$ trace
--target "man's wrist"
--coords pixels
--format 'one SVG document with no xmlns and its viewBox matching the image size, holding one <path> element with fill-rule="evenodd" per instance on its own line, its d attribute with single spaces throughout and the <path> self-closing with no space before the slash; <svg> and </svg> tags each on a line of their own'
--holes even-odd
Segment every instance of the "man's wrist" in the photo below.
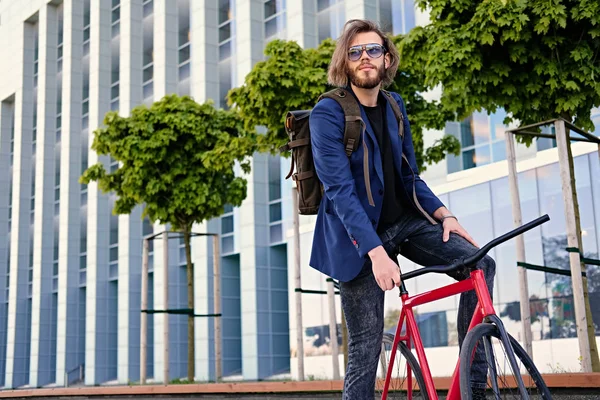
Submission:
<svg viewBox="0 0 600 400">
<path fill-rule="evenodd" d="M 458 219 L 445 207 L 440 207 L 433 213 L 433 217 L 442 223 L 445 219 L 449 218 L 453 218 Z"/>
<path fill-rule="evenodd" d="M 373 260 L 381 258 L 385 255 L 387 255 L 387 254 L 383 246 L 381 245 L 379 245 L 368 252 L 368 254 L 371 260 Z"/>
</svg>

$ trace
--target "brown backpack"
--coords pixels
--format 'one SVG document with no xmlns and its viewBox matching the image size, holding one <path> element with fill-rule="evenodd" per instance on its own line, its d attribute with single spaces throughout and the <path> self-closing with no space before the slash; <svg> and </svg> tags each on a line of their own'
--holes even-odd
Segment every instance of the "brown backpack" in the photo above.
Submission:
<svg viewBox="0 0 600 400">
<path fill-rule="evenodd" d="M 309 117 L 312 110 L 294 110 L 287 113 L 285 127 L 289 137 L 288 143 L 280 148 L 280 152 L 286 152 L 291 150 L 292 154 L 290 170 L 285 179 L 292 178 L 297 184 L 299 214 L 306 215 L 312 215 L 317 214 L 323 193 L 323 187 L 315 171 L 310 136 Z M 358 147 L 365 124 L 362 118 L 358 102 L 353 95 L 343 88 L 337 88 L 321 95 L 318 100 L 329 98 L 336 100 L 343 109 L 345 115 L 344 144 L 346 154 L 349 158 Z M 399 129 L 398 134 L 402 138 L 404 132 L 403 127 L 404 118 L 397 103 L 390 93 L 382 90 L 386 98 L 390 103 L 398 121 Z M 363 164 L 367 193 L 370 203 L 374 205 L 370 189 L 370 184 L 368 166 L 368 152 L 365 151 Z M 297 169 L 294 174 L 294 165 Z"/>
</svg>

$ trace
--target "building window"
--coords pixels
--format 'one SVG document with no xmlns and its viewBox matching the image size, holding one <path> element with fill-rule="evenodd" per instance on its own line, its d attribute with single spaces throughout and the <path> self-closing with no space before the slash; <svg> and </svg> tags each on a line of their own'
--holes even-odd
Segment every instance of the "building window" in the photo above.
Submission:
<svg viewBox="0 0 600 400">
<path fill-rule="evenodd" d="M 224 209 L 224 213 L 221 217 L 221 251 L 222 255 L 230 254 L 234 252 L 235 248 L 234 243 L 234 211 L 232 205 L 226 205 Z"/>
<path fill-rule="evenodd" d="M 228 108 L 227 104 L 226 95 L 233 86 L 232 55 L 232 50 L 234 34 L 234 17 L 232 0 L 219 0 L 219 26 L 218 30 L 219 50 L 219 106 L 222 108 Z"/>
<path fill-rule="evenodd" d="M 285 36 L 286 16 L 285 8 L 286 8 L 285 0 L 265 0 L 264 5 L 264 36 L 267 41 L 276 37 L 281 38 Z"/>
<path fill-rule="evenodd" d="M 281 242 L 283 239 L 282 216 L 281 174 L 280 171 L 280 156 L 269 156 L 268 165 L 269 202 L 269 239 L 271 244 L 275 244 Z"/>
<path fill-rule="evenodd" d="M 448 161 L 448 172 L 452 173 L 488 164 L 506 159 L 505 137 L 504 131 L 508 128 L 502 123 L 506 115 L 503 110 L 499 110 L 489 116 L 484 112 L 475 112 L 464 120 L 460 122 L 447 122 L 445 132 L 454 136 L 461 142 L 461 153 L 459 156 L 449 155 L 447 159 Z"/>
<path fill-rule="evenodd" d="M 407 33 L 416 26 L 415 11 L 415 7 L 414 0 L 380 0 L 381 7 L 383 12 L 385 6 L 385 10 L 389 10 L 391 18 L 392 27 L 394 35 Z M 382 23 L 389 24 L 389 18 L 383 19 L 382 15 Z"/>
<path fill-rule="evenodd" d="M 320 42 L 328 38 L 336 39 L 340 35 L 345 22 L 345 3 L 341 0 L 317 0 L 318 37 L 319 42 Z"/>
<path fill-rule="evenodd" d="M 190 34 L 190 0 L 177 0 L 178 8 L 178 26 L 179 30 L 178 39 L 178 91 L 179 95 L 190 95 Z"/>
<path fill-rule="evenodd" d="M 143 24 L 143 83 L 143 95 L 144 103 L 151 104 L 153 100 L 153 41 L 154 37 L 153 32 L 153 0 L 144 0 L 143 5 L 143 13 L 144 17 Z"/>
</svg>

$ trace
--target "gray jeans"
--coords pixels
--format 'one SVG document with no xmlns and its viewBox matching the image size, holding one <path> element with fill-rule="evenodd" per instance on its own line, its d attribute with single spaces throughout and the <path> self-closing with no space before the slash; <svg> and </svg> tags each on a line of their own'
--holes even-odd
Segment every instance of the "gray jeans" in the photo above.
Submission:
<svg viewBox="0 0 600 400">
<path fill-rule="evenodd" d="M 345 377 L 343 399 L 348 400 L 374 399 L 375 382 L 383 332 L 384 316 L 384 294 L 375 281 L 370 260 L 367 260 L 362 270 L 357 277 L 348 282 L 340 282 L 341 303 L 346 317 L 348 333 L 348 364 Z M 442 240 L 443 228 L 441 224 L 433 225 L 422 217 L 413 213 L 408 213 L 380 235 L 386 251 L 393 256 L 400 254 L 421 266 L 447 265 L 460 258 L 473 254 L 478 249 L 459 235 L 451 233 L 447 243 Z M 475 290 L 461 293 L 457 321 L 459 348 L 462 344 L 478 301 Z M 478 346 L 472 368 L 473 374 L 472 387 L 486 388 L 487 364 L 482 346 Z M 487 256 L 477 265 L 484 273 L 489 291 L 493 295 L 495 263 L 491 257 Z M 468 270 L 451 275 L 453 279 L 460 280 L 468 278 Z"/>
</svg>

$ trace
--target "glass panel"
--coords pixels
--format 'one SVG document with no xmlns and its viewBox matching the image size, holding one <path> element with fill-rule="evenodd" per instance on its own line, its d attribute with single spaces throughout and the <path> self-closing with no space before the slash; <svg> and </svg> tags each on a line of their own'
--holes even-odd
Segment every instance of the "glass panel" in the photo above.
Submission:
<svg viewBox="0 0 600 400">
<path fill-rule="evenodd" d="M 463 152 L 462 156 L 463 162 L 463 168 L 464 170 L 478 166 L 489 164 L 491 160 L 490 157 L 490 150 L 488 145 L 484 145 L 484 146 L 469 150 Z"/>
<path fill-rule="evenodd" d="M 450 203 L 452 211 L 457 215 L 461 224 L 477 242 L 481 245 L 492 239 L 492 218 L 490 192 L 489 185 L 484 183 L 456 191 L 449 194 Z"/>
<path fill-rule="evenodd" d="M 118 216 L 116 215 L 111 214 L 110 219 L 110 242 L 108 242 L 112 245 L 118 243 L 119 228 L 118 220 Z M 111 206 L 113 205 L 112 203 Z"/>
<path fill-rule="evenodd" d="M 268 172 L 269 176 L 269 200 L 272 201 L 281 198 L 281 189 L 280 166 L 280 157 L 270 157 L 269 160 Z"/>
<path fill-rule="evenodd" d="M 117 22 L 120 18 L 120 8 L 117 8 L 112 11 L 111 22 L 112 23 L 113 23 Z"/>
<path fill-rule="evenodd" d="M 224 43 L 219 46 L 219 60 L 223 60 L 229 58 L 231 55 L 231 41 L 227 41 L 229 42 Z"/>
<path fill-rule="evenodd" d="M 268 38 L 278 33 L 279 29 L 280 22 L 280 16 L 276 16 L 278 17 L 273 18 L 265 23 L 265 38 Z"/>
<path fill-rule="evenodd" d="M 267 0 L 264 4 L 264 18 L 267 19 L 277 13 L 282 11 L 284 6 L 280 0 Z"/>
<path fill-rule="evenodd" d="M 118 247 L 113 247 L 111 248 L 110 249 L 110 256 L 109 261 L 117 261 L 118 259 Z"/>
<path fill-rule="evenodd" d="M 118 99 L 111 101 L 111 108 L 110 106 L 111 111 L 118 111 L 119 109 L 119 101 Z"/>
<path fill-rule="evenodd" d="M 499 109 L 490 115 L 491 137 L 492 140 L 498 139 L 499 140 L 504 140 L 505 136 L 505 131 L 508 127 L 504 125 L 503 121 L 506 116 L 506 113 L 504 109 Z"/>
<path fill-rule="evenodd" d="M 119 96 L 119 86 L 118 84 L 111 87 L 111 99 L 114 99 Z"/>
<path fill-rule="evenodd" d="M 593 132 L 596 136 L 600 136 L 600 107 L 598 107 L 591 110 L 591 118 L 595 128 L 594 128 Z"/>
<path fill-rule="evenodd" d="M 149 98 L 153 95 L 153 82 L 151 81 L 143 85 L 143 95 L 144 99 Z"/>
<path fill-rule="evenodd" d="M 112 0 L 112 6 L 113 8 L 119 5 L 120 5 L 120 0 Z"/>
<path fill-rule="evenodd" d="M 190 15 L 190 0 L 178 0 L 178 20 L 179 32 L 178 47 L 189 41 Z"/>
<path fill-rule="evenodd" d="M 317 0 L 317 10 L 318 12 L 323 10 L 330 6 L 331 3 L 334 3 L 334 1 L 330 0 Z"/>
<path fill-rule="evenodd" d="M 153 51 L 151 50 L 147 51 L 146 50 L 143 54 L 143 65 L 146 66 L 151 63 L 153 62 Z"/>
<path fill-rule="evenodd" d="M 188 45 L 184 47 L 179 50 L 179 64 L 180 64 L 189 60 L 190 58 L 190 46 L 188 43 Z"/>
<path fill-rule="evenodd" d="M 233 221 L 233 217 L 232 215 L 230 216 L 222 217 L 221 220 L 221 234 L 224 234 L 233 232 L 234 226 Z"/>
<path fill-rule="evenodd" d="M 380 14 L 380 25 L 383 31 L 391 33 L 393 32 L 392 13 L 392 9 L 391 0 L 379 0 Z"/>
<path fill-rule="evenodd" d="M 269 222 L 272 222 L 281 221 L 282 213 L 281 206 L 281 202 L 277 202 L 277 203 L 269 205 Z"/>
<path fill-rule="evenodd" d="M 143 7 L 143 16 L 145 17 L 153 13 L 153 1 L 151 0 L 150 1 L 144 4 Z"/>
<path fill-rule="evenodd" d="M 224 213 L 228 213 L 233 212 L 233 206 L 229 204 L 226 204 L 224 207 Z"/>
<path fill-rule="evenodd" d="M 222 243 L 223 253 L 230 253 L 234 251 L 234 240 L 233 236 L 222 237 Z"/>
<path fill-rule="evenodd" d="M 87 268 L 87 259 L 86 255 L 82 255 L 81 257 L 80 255 L 80 262 L 79 269 L 82 270 Z"/>
<path fill-rule="evenodd" d="M 83 32 L 83 40 L 84 42 L 90 39 L 90 28 L 89 26 L 85 28 Z"/>
<path fill-rule="evenodd" d="M 270 226 L 270 239 L 271 243 L 274 243 L 282 241 L 283 237 L 282 232 L 282 225 L 280 224 L 276 224 L 278 225 L 274 225 Z"/>
<path fill-rule="evenodd" d="M 80 271 L 80 275 L 79 284 L 81 285 L 85 285 L 86 283 L 86 271 Z"/>
<path fill-rule="evenodd" d="M 153 65 L 150 65 L 143 69 L 143 82 L 147 82 L 152 79 L 153 79 Z"/>
<path fill-rule="evenodd" d="M 231 19 L 232 19 L 232 12 L 230 4 L 230 0 L 219 0 L 219 24 L 220 24 Z"/>
<path fill-rule="evenodd" d="M 492 144 L 492 150 L 493 162 L 495 162 L 502 161 L 506 159 L 506 145 L 505 141 L 501 141 Z"/>
<path fill-rule="evenodd" d="M 226 98 L 227 94 L 232 87 L 231 66 L 231 59 L 219 63 L 219 86 L 220 102 L 219 106 L 223 108 L 227 108 L 227 102 Z"/>
<path fill-rule="evenodd" d="M 230 38 L 231 38 L 231 23 L 227 23 L 219 28 L 219 42 L 222 42 Z"/>
<path fill-rule="evenodd" d="M 188 61 L 187 63 L 180 66 L 179 69 L 179 80 L 182 81 L 190 77 L 190 64 Z"/>
<path fill-rule="evenodd" d="M 118 278 L 118 263 L 114 263 L 116 264 L 110 264 L 109 269 L 109 278 Z"/>
</svg>

